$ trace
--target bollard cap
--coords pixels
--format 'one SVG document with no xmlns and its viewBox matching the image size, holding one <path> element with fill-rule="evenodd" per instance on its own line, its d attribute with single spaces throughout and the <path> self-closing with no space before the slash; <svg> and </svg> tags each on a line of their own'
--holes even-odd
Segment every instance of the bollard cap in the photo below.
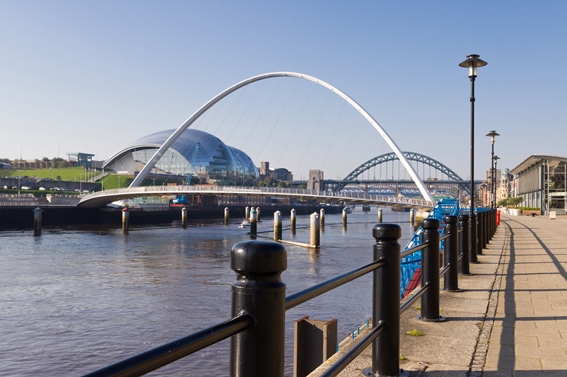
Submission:
<svg viewBox="0 0 567 377">
<path fill-rule="evenodd" d="M 425 229 L 438 229 L 440 225 L 440 224 L 439 220 L 432 218 L 427 218 L 422 221 L 422 227 Z"/>
<path fill-rule="evenodd" d="M 376 240 L 381 239 L 398 239 L 401 237 L 402 233 L 401 227 L 397 224 L 380 223 L 375 225 L 373 229 L 373 236 Z"/>
<path fill-rule="evenodd" d="M 285 247 L 281 244 L 276 242 L 259 240 L 252 240 L 238 243 L 233 246 L 231 252 L 231 269 L 240 275 L 278 275 L 287 269 L 287 253 Z"/>
<path fill-rule="evenodd" d="M 445 223 L 457 223 L 458 219 L 457 216 L 451 215 L 446 215 L 444 218 Z"/>
</svg>

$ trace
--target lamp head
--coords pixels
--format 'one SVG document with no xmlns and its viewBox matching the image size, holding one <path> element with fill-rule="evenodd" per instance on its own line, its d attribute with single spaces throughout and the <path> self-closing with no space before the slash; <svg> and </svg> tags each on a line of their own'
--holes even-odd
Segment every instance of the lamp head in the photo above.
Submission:
<svg viewBox="0 0 567 377">
<path fill-rule="evenodd" d="M 471 55 L 467 55 L 467 59 L 459 64 L 460 67 L 467 68 L 469 69 L 469 73 L 468 76 L 471 77 L 476 77 L 477 75 L 477 68 L 485 66 L 488 64 L 486 61 L 481 60 L 479 55 L 477 54 L 469 54 Z"/>
<path fill-rule="evenodd" d="M 493 143 L 495 142 L 495 138 L 498 136 L 500 136 L 496 131 L 492 130 L 485 136 L 491 137 L 491 142 Z"/>
</svg>

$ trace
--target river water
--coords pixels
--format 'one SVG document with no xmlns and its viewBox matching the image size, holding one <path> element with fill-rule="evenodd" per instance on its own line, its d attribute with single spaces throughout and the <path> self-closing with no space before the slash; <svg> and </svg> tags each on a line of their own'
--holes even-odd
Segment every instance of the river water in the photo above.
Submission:
<svg viewBox="0 0 567 377">
<path fill-rule="evenodd" d="M 250 239 L 245 229 L 239 229 L 236 223 L 225 226 L 219 223 L 193 223 L 184 230 L 178 222 L 171 225 L 133 228 L 124 236 L 119 229 L 76 229 L 44 228 L 42 237 L 33 237 L 31 231 L 0 233 L 0 376 L 75 376 L 84 374 L 229 319 L 231 312 L 231 287 L 236 275 L 230 268 L 230 251 L 233 244 Z M 321 235 L 321 247 L 318 251 L 287 245 L 288 269 L 281 275 L 289 295 L 370 262 L 372 258 L 372 229 L 377 219 L 376 208 L 364 213 L 358 206 L 349 217 L 346 231 L 341 227 L 341 215 L 326 215 L 326 225 Z M 338 319 L 340 341 L 371 316 L 371 277 L 366 276 L 286 312 L 286 376 L 292 376 L 293 322 L 306 315 L 313 319 Z M 230 339 L 196 353 L 150 374 L 154 376 L 221 376 L 229 374 Z M 383 222 L 402 222 L 402 248 L 412 234 L 408 213 L 399 213 L 384 209 Z M 287 229 L 289 218 L 284 218 L 284 239 L 309 242 L 308 216 L 298 216 L 297 234 L 292 237 Z M 270 238 L 273 227 L 273 219 L 263 219 L 258 228 L 259 234 Z"/>
</svg>

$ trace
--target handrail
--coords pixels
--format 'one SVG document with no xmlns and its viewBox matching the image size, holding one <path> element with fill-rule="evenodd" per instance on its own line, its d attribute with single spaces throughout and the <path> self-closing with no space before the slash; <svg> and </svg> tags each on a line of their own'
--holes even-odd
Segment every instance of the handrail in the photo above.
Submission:
<svg viewBox="0 0 567 377">
<path fill-rule="evenodd" d="M 445 289 L 458 290 L 449 277 L 457 271 L 457 264 L 467 258 L 466 251 L 468 244 L 456 241 L 465 239 L 466 229 L 458 230 L 456 216 L 448 215 L 444 218 L 447 234 L 439 235 L 439 220 L 429 218 L 423 221 L 422 244 L 401 252 L 397 241 L 401 235 L 401 227 L 391 224 L 379 224 L 374 227 L 373 234 L 377 241 L 374 247 L 374 261 L 311 287 L 285 297 L 285 286 L 279 279 L 287 263 L 285 248 L 279 243 L 268 241 L 254 241 L 242 242 L 233 246 L 230 264 L 239 277 L 233 285 L 233 313 L 239 314 L 227 321 L 88 374 L 87 377 L 112 376 L 138 376 L 149 372 L 222 340 L 232 336 L 231 357 L 231 376 L 236 377 L 269 375 L 276 377 L 283 377 L 283 360 L 277 356 L 284 353 L 284 312 L 373 271 L 373 329 L 329 368 L 322 376 L 336 376 L 370 344 L 383 352 L 375 352 L 381 360 L 372 360 L 372 375 L 396 375 L 399 365 L 399 349 L 386 349 L 395 343 L 399 348 L 399 341 L 393 341 L 392 336 L 399 336 L 399 316 L 418 300 L 422 299 L 421 319 L 429 321 L 440 321 L 445 320 L 439 314 L 439 279 L 445 275 Z M 397 297 L 397 289 L 390 277 L 400 274 L 391 272 L 400 269 L 400 260 L 418 251 L 422 251 L 423 283 L 419 289 L 397 307 L 392 305 L 392 297 Z M 439 268 L 440 245 L 445 241 L 445 255 L 443 268 Z M 466 224 L 468 218 L 461 216 L 462 221 Z"/>
<path fill-rule="evenodd" d="M 343 274 L 296 293 L 286 297 L 286 304 L 285 309 L 287 310 L 306 302 L 344 284 L 375 270 L 385 265 L 385 260 L 377 260 L 366 265 Z"/>
<path fill-rule="evenodd" d="M 247 329 L 253 326 L 254 320 L 250 314 L 243 313 L 227 321 L 200 331 L 132 357 L 85 375 L 83 377 L 104 377 L 111 376 L 130 377 L 139 376 L 145 374 L 162 367 L 170 363 L 209 346 Z"/>
</svg>

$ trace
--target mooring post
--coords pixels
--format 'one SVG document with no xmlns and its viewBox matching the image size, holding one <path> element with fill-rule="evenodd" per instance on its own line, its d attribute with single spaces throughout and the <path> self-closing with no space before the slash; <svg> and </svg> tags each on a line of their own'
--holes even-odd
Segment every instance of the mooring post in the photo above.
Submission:
<svg viewBox="0 0 567 377">
<path fill-rule="evenodd" d="M 410 212 L 410 224 L 413 225 L 415 224 L 415 215 L 414 210 L 412 207 L 409 212 Z"/>
<path fill-rule="evenodd" d="M 43 210 L 41 208 L 37 207 L 31 212 L 33 212 L 34 224 L 34 236 L 41 236 L 42 228 L 42 214 Z"/>
<path fill-rule="evenodd" d="M 461 231 L 459 235 L 459 250 L 463 255 L 460 261 L 460 274 L 466 275 L 470 274 L 470 263 L 469 238 L 469 216 L 464 214 L 459 216 L 460 226 Z"/>
<path fill-rule="evenodd" d="M 248 220 L 250 219 L 250 209 L 247 205 L 245 208 L 245 219 Z"/>
<path fill-rule="evenodd" d="M 277 241 L 282 240 L 282 216 L 280 211 L 279 210 L 275 212 L 274 213 L 274 240 Z"/>
<path fill-rule="evenodd" d="M 342 224 L 343 228 L 346 228 L 347 224 L 347 218 L 348 216 L 347 211 L 347 207 L 344 207 L 342 211 Z"/>
<path fill-rule="evenodd" d="M 384 331 L 373 341 L 372 356 L 372 372 L 371 376 L 399 376 L 400 340 L 400 307 L 397 303 L 399 302 L 400 272 L 400 246 L 398 241 L 402 234 L 401 227 L 396 224 L 377 224 L 373 229 L 373 236 L 376 241 L 373 248 L 373 260 L 385 260 L 385 265 L 373 271 L 373 313 L 372 320 L 373 326 L 377 326 L 382 320 L 386 325 Z"/>
<path fill-rule="evenodd" d="M 229 209 L 230 208 L 226 207 L 224 209 L 224 223 L 226 226 L 229 222 Z"/>
<path fill-rule="evenodd" d="M 457 216 L 451 216 L 449 215 L 444 218 L 446 225 L 445 230 L 448 235 L 449 233 L 449 238 L 445 240 L 444 258 L 445 264 L 451 265 L 444 277 L 444 289 L 450 291 L 459 291 L 458 284 L 458 246 L 459 242 L 458 237 L 458 226 L 457 224 L 458 220 Z"/>
<path fill-rule="evenodd" d="M 256 207 L 257 217 L 257 222 L 260 222 L 261 216 L 260 207 Z"/>
<path fill-rule="evenodd" d="M 185 207 L 183 207 L 181 211 L 182 223 L 182 227 L 185 229 L 187 226 L 187 208 Z"/>
<path fill-rule="evenodd" d="M 296 211 L 295 209 L 291 209 L 290 219 L 290 223 L 291 233 L 292 235 L 296 233 Z"/>
<path fill-rule="evenodd" d="M 382 210 L 380 207 L 378 210 L 378 223 L 382 223 Z"/>
<path fill-rule="evenodd" d="M 445 319 L 439 316 L 440 276 L 439 278 L 440 258 L 440 238 L 438 229 L 440 224 L 439 220 L 432 218 L 427 218 L 422 221 L 422 226 L 424 230 L 423 235 L 423 242 L 428 245 L 422 250 L 422 286 L 428 285 L 429 287 L 421 299 L 421 316 L 418 318 L 425 321 L 442 321 Z"/>
<path fill-rule="evenodd" d="M 320 231 L 318 217 L 319 217 L 315 211 L 314 213 L 310 215 L 310 246 L 318 248 L 320 245 Z"/>
<path fill-rule="evenodd" d="M 257 212 L 255 208 L 253 206 L 250 212 L 250 216 L 249 220 L 250 224 L 250 237 L 253 239 L 255 239 L 257 234 Z"/>
<path fill-rule="evenodd" d="M 285 307 L 286 289 L 285 285 L 281 280 L 281 273 L 287 269 L 287 256 L 285 248 L 282 244 L 270 241 L 248 241 L 234 244 L 231 253 L 231 267 L 238 277 L 232 286 L 232 317 L 246 313 L 254 317 L 254 326 L 231 337 L 230 365 L 230 377 L 284 377 L 285 321 Z"/>
<path fill-rule="evenodd" d="M 124 207 L 123 209 L 122 207 L 122 230 L 123 234 L 128 234 L 129 232 L 129 211 L 128 207 Z"/>
<path fill-rule="evenodd" d="M 325 225 L 325 212 L 324 208 L 321 208 L 320 211 L 320 225 L 321 229 L 323 229 Z"/>
</svg>

